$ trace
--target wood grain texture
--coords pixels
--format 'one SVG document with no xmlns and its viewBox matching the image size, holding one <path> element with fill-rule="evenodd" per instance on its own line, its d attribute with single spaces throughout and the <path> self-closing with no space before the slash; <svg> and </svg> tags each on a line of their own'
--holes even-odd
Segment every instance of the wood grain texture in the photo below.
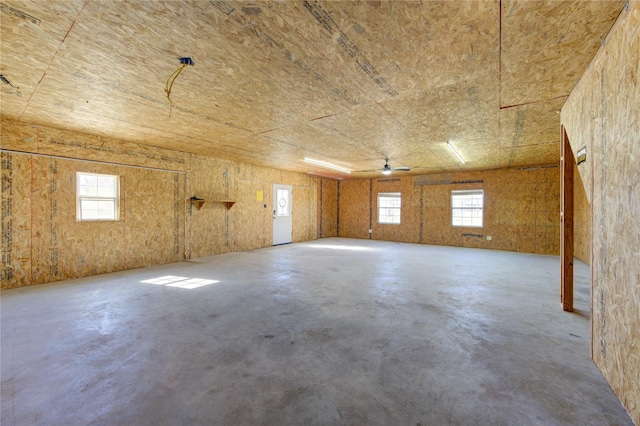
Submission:
<svg viewBox="0 0 640 426">
<path fill-rule="evenodd" d="M 2 288 L 18 287 L 159 264 L 239 250 L 248 250 L 272 245 L 272 184 L 277 183 L 293 185 L 293 241 L 304 241 L 318 238 L 318 204 L 320 179 L 312 176 L 170 150 L 150 151 L 147 146 L 38 125 L 32 125 L 2 118 L 0 134 L 3 147 L 34 152 L 2 151 Z M 113 222 L 76 222 L 75 180 L 77 171 L 120 175 L 120 220 Z M 231 200 L 236 202 L 230 209 L 223 203 L 205 202 L 200 210 L 192 209 L 189 200 L 192 196 L 210 200 Z M 256 191 L 263 191 L 263 201 L 257 200 Z"/>
<path fill-rule="evenodd" d="M 180 159 L 187 153 L 300 173 L 314 172 L 342 178 L 379 178 L 377 171 L 348 176 L 302 162 L 305 156 L 335 163 L 355 170 L 378 169 L 387 155 L 395 165 L 411 165 L 413 175 L 446 171 L 475 170 L 548 164 L 557 157 L 557 110 L 592 57 L 625 2 L 620 0 L 590 1 L 471 0 L 455 1 L 254 1 L 248 9 L 245 1 L 92 1 L 4 0 L 2 9 L 1 72 L 15 86 L 0 84 L 3 117 L 93 135 L 94 158 L 121 156 L 110 141 L 132 142 L 141 155 L 170 151 Z M 53 133 L 35 141 L 45 146 L 62 141 L 52 152 L 73 156 L 73 149 Z M 164 88 L 184 55 L 192 58 L 196 65 L 186 67 L 174 82 L 169 100 Z M 467 162 L 462 167 L 445 145 L 452 139 Z M 183 171 L 189 166 L 146 158 L 144 162 Z M 11 144 L 28 151 L 29 138 Z"/>
<path fill-rule="evenodd" d="M 369 238 L 368 230 L 371 222 L 372 238 L 393 241 L 495 249 L 558 255 L 560 236 L 560 175 L 557 167 L 526 169 L 505 169 L 477 172 L 448 173 L 445 180 L 438 174 L 431 184 L 423 184 L 430 181 L 422 176 L 348 181 L 340 182 L 339 209 L 339 236 L 356 238 Z M 485 198 L 484 221 L 483 228 L 452 227 L 451 222 L 451 191 L 459 189 L 483 189 Z M 402 192 L 402 216 L 400 225 L 377 224 L 377 192 Z"/>
<path fill-rule="evenodd" d="M 564 311 L 573 312 L 574 285 L 574 174 L 575 160 L 568 137 L 563 126 L 561 146 L 562 150 L 561 169 L 561 241 L 560 255 L 561 269 L 560 275 L 561 297 L 562 307 Z"/>
<path fill-rule="evenodd" d="M 584 186 L 577 166 L 574 166 L 574 256 L 589 265 L 591 261 L 591 209 L 588 202 Z"/>
<path fill-rule="evenodd" d="M 592 247 L 591 264 L 592 288 L 592 355 L 595 362 L 636 423 L 640 423 L 640 286 L 640 234 L 637 217 L 640 210 L 640 194 L 637 190 L 640 172 L 637 161 L 640 156 L 640 116 L 637 106 L 640 102 L 640 1 L 631 1 L 627 10 L 623 11 L 606 40 L 563 108 L 561 119 L 568 132 L 574 152 L 587 145 L 587 161 L 578 167 L 590 198 Z"/>
<path fill-rule="evenodd" d="M 31 192 L 32 163 L 29 157 L 6 152 L 0 152 L 1 192 L 0 196 L 1 208 L 1 263 L 0 278 L 2 282 L 2 288 L 27 286 L 32 280 L 32 260 L 31 255 L 32 249 L 31 232 L 32 190 Z"/>
<path fill-rule="evenodd" d="M 321 179 L 320 185 L 319 210 L 319 237 L 333 237 L 337 236 L 337 222 L 338 212 L 337 205 L 338 199 L 337 195 L 338 187 L 338 181 L 327 179 Z"/>
<path fill-rule="evenodd" d="M 547 101 L 560 97 L 568 96 L 582 74 L 625 3 L 623 0 L 609 2 L 597 1 L 528 1 L 508 0 L 501 2 L 502 29 L 501 52 L 501 107 Z M 583 34 L 599 34 L 600 38 L 585 38 Z"/>
</svg>

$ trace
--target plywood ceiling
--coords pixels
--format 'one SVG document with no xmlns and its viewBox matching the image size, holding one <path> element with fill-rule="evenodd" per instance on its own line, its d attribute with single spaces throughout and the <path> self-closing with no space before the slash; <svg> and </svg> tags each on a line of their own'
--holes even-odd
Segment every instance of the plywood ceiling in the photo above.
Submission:
<svg viewBox="0 0 640 426">
<path fill-rule="evenodd" d="M 344 178 L 377 176 L 377 172 L 344 174 L 303 163 L 304 156 L 332 162 L 356 171 L 379 168 L 389 156 L 392 166 L 411 166 L 413 175 L 461 170 L 557 164 L 559 156 L 559 109 L 586 68 L 626 2 L 622 1 L 314 1 L 125 1 L 104 0 L 26 1 L 3 0 L 0 13 L 2 29 L 0 72 L 14 85 L 0 84 L 2 115 L 13 119 L 298 172 L 313 172 Z M 169 101 L 163 88 L 184 55 L 195 61 L 176 78 Z M 448 149 L 445 142 L 452 141 L 467 163 L 462 166 Z"/>
</svg>

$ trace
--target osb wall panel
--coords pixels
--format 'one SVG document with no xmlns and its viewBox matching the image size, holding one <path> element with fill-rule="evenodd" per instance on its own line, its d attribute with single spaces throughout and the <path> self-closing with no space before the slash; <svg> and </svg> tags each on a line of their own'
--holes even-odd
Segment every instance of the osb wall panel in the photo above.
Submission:
<svg viewBox="0 0 640 426">
<path fill-rule="evenodd" d="M 184 171 L 189 167 L 189 155 L 185 153 L 127 142 L 115 140 L 109 138 L 39 125 L 31 125 L 19 122 L 2 117 L 0 123 L 0 148 L 15 151 L 54 155 L 54 156 L 140 166 L 145 167 Z"/>
<path fill-rule="evenodd" d="M 269 246 L 273 244 L 273 217 L 272 184 L 269 182 L 265 182 L 257 180 L 248 180 L 238 179 L 236 197 L 238 201 L 232 209 L 237 223 L 235 230 L 235 247 L 237 251 L 245 251 Z M 262 194 L 262 200 L 258 200 L 260 191 Z M 293 203 L 297 203 L 294 197 Z"/>
<path fill-rule="evenodd" d="M 320 191 L 318 208 L 319 210 L 319 237 L 333 237 L 337 236 L 337 225 L 338 209 L 337 205 L 338 181 L 325 179 L 321 179 L 319 191 Z"/>
<path fill-rule="evenodd" d="M 272 245 L 272 185 L 276 183 L 293 185 L 293 241 L 316 239 L 318 235 L 319 178 L 311 176 L 168 150 L 156 149 L 81 133 L 28 124 L 2 118 L 1 139 L 3 166 L 2 172 L 3 288 L 16 287 L 197 257 L 240 250 L 248 250 Z M 121 175 L 121 220 L 114 223 L 95 222 L 78 224 L 75 220 L 75 170 Z M 207 200 L 200 210 L 192 209 L 189 199 L 194 196 Z M 229 210 L 223 200 L 236 201 Z M 258 191 L 262 192 L 262 200 L 258 200 Z"/>
<path fill-rule="evenodd" d="M 412 179 L 386 178 L 379 179 L 371 179 L 371 218 L 372 239 L 391 241 L 418 242 L 419 238 L 420 201 L 415 192 Z M 386 192 L 400 192 L 402 197 L 401 200 L 401 224 L 378 224 L 377 194 Z"/>
<path fill-rule="evenodd" d="M 231 210 L 235 210 L 236 220 L 235 244 L 236 250 L 240 251 L 269 246 L 273 244 L 273 184 L 292 185 L 292 238 L 294 242 L 312 240 L 318 238 L 318 219 L 317 215 L 319 191 L 319 178 L 305 175 L 247 164 L 236 163 L 237 203 Z M 261 191 L 263 200 L 259 202 L 256 191 Z"/>
<path fill-rule="evenodd" d="M 590 264 L 591 248 L 591 220 L 590 222 L 591 211 L 580 174 L 577 166 L 574 166 L 574 256 L 585 263 Z"/>
<path fill-rule="evenodd" d="M 224 204 L 216 201 L 225 200 L 236 200 L 235 175 L 235 170 L 233 162 L 219 160 L 192 155 L 191 161 L 191 169 L 188 175 L 187 198 L 195 196 L 206 201 L 198 211 L 190 202 L 187 206 L 187 216 L 189 233 L 187 258 L 194 258 L 234 251 L 233 230 L 235 213 L 243 207 L 239 202 L 230 209 Z"/>
<path fill-rule="evenodd" d="M 414 185 L 414 177 L 360 180 L 340 182 L 339 205 L 339 220 L 340 236 L 358 238 L 369 238 L 368 230 L 370 226 L 373 231 L 370 238 L 404 242 L 417 242 L 429 244 L 497 249 L 546 254 L 559 254 L 559 170 L 556 166 L 526 170 L 512 169 L 449 174 L 451 183 L 427 185 Z M 485 198 L 484 219 L 484 228 L 452 227 L 451 222 L 451 190 L 483 189 Z M 377 224 L 377 192 L 402 192 L 401 225 Z"/>
<path fill-rule="evenodd" d="M 337 203 L 338 211 L 338 221 L 337 226 L 338 232 L 338 236 L 352 238 L 370 238 L 369 230 L 371 223 L 371 210 L 373 206 L 371 199 L 372 195 L 371 187 L 372 183 L 371 179 L 362 180 L 342 181 L 338 183 L 338 199 Z"/>
<path fill-rule="evenodd" d="M 180 173 L 127 167 L 43 156 L 3 152 L 3 177 L 12 178 L 11 186 L 20 185 L 20 191 L 3 191 L 3 201 L 11 199 L 11 227 L 3 227 L 3 239 L 10 241 L 8 257 L 3 262 L 2 288 L 11 288 L 170 262 L 182 259 L 184 248 L 184 176 Z M 76 222 L 76 171 L 120 175 L 120 219 L 115 222 Z M 15 261 L 20 263 L 20 269 L 15 266 Z"/>
<path fill-rule="evenodd" d="M 125 227 L 127 246 L 124 263 L 128 269 L 173 262 L 183 259 L 184 255 L 185 177 L 184 173 L 164 172 L 153 170 L 132 168 L 125 171 L 124 177 L 126 181 L 124 196 L 125 204 Z"/>
<path fill-rule="evenodd" d="M 485 248 L 547 254 L 559 254 L 559 168 L 539 168 L 530 170 L 522 170 L 514 169 L 452 174 L 453 183 L 445 185 L 422 186 L 424 227 L 422 241 L 429 244 L 443 244 L 457 246 Z M 451 190 L 484 189 L 484 228 L 451 227 L 451 207 L 450 202 Z"/>
<path fill-rule="evenodd" d="M 27 285 L 31 282 L 31 228 L 30 224 L 31 208 L 31 158 L 24 155 L 18 155 L 6 152 L 0 152 L 1 182 L 1 260 L 0 278 L 2 282 L 2 288 L 19 287 Z"/>
<path fill-rule="evenodd" d="M 75 171 L 83 171 L 110 174 L 119 174 L 115 166 L 93 165 L 89 166 L 64 159 L 33 156 L 31 160 L 33 165 L 31 188 L 32 194 L 31 235 L 33 247 L 32 252 L 32 278 L 34 284 L 56 281 L 68 278 L 110 272 L 123 263 L 123 252 L 125 237 L 125 217 L 122 208 L 128 204 L 121 194 L 121 220 L 114 222 L 92 222 L 80 223 L 76 222 Z M 127 184 L 126 178 L 122 177 L 121 182 L 121 192 Z"/>
<path fill-rule="evenodd" d="M 638 163 L 640 156 L 640 90 L 640 1 L 632 1 L 620 16 L 597 55 L 562 109 L 561 119 L 566 128 L 574 153 L 583 146 L 588 146 L 587 161 L 579 169 L 586 186 L 591 205 L 592 260 L 591 265 L 592 287 L 592 357 L 636 424 L 640 424 L 640 285 L 640 228 L 637 217 L 640 207 L 640 193 L 637 189 L 640 178 Z"/>
<path fill-rule="evenodd" d="M 308 241 L 317 238 L 317 189 L 316 185 L 311 186 L 297 185 L 292 187 L 292 209 L 293 229 L 292 242 Z"/>
</svg>

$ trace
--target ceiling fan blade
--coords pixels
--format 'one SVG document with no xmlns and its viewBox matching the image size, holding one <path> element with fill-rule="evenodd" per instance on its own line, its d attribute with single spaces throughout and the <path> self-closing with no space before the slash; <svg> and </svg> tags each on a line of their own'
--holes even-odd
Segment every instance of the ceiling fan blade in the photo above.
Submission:
<svg viewBox="0 0 640 426">
<path fill-rule="evenodd" d="M 408 166 L 400 166 L 398 167 L 394 167 L 391 169 L 398 171 L 410 171 L 411 168 Z"/>
</svg>

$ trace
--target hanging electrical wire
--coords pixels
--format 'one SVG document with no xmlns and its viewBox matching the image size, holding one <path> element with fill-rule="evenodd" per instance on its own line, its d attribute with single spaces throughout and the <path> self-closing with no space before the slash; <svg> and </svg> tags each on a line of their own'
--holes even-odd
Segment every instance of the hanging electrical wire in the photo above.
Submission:
<svg viewBox="0 0 640 426">
<path fill-rule="evenodd" d="M 183 57 L 179 58 L 181 65 L 178 69 L 171 74 L 166 83 L 164 90 L 166 94 L 167 98 L 173 107 L 173 103 L 171 99 L 171 93 L 173 85 L 175 81 L 182 71 L 189 65 L 193 66 L 194 64 L 193 60 L 189 57 Z"/>
</svg>

